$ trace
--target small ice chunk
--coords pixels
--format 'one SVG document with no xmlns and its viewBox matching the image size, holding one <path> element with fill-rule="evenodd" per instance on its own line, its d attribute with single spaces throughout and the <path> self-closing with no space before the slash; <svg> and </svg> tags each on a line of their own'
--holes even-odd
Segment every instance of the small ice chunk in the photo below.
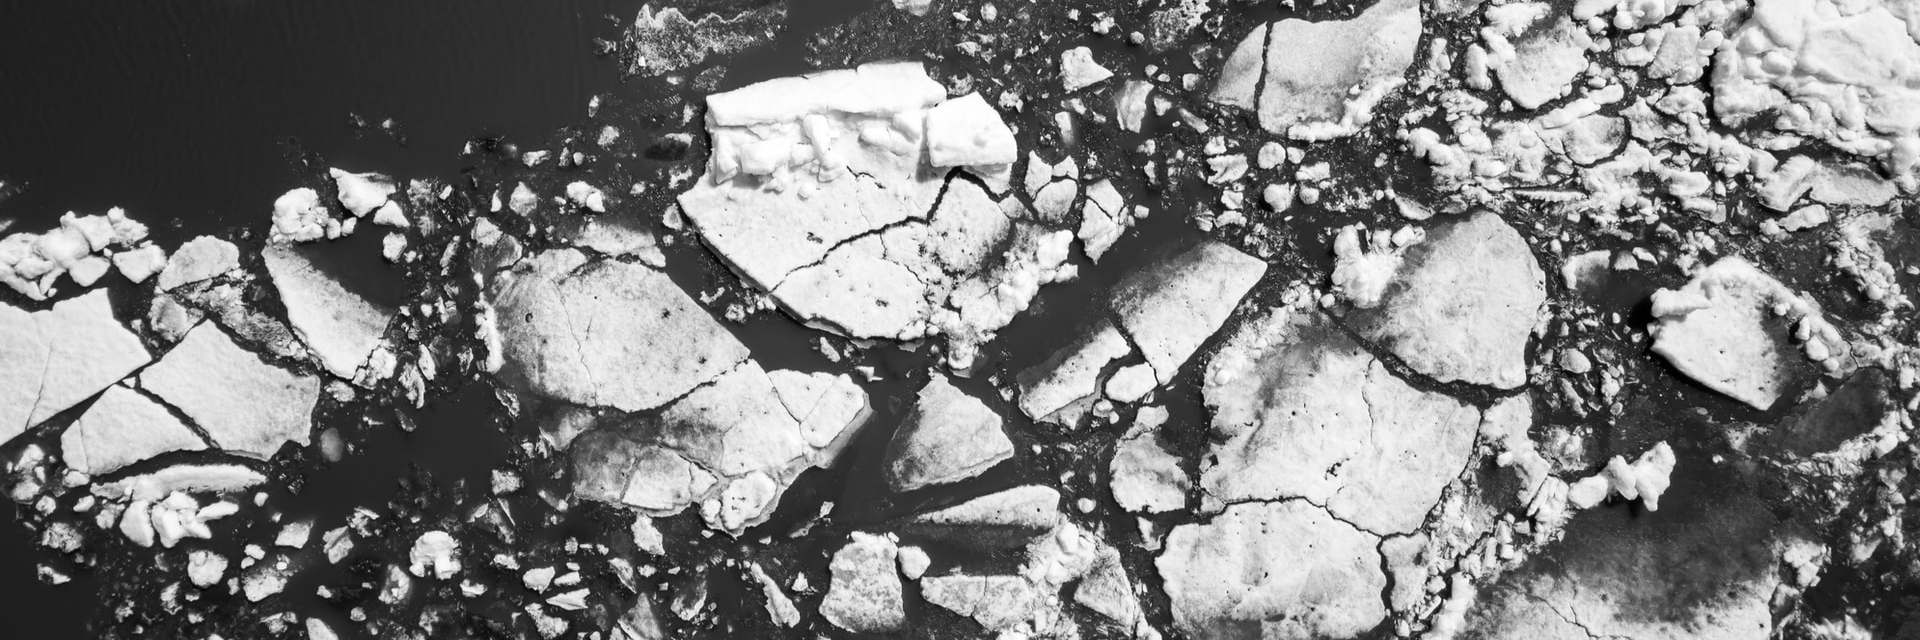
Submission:
<svg viewBox="0 0 1920 640">
<path fill-rule="evenodd" d="M 163 249 L 156 245 L 149 245 L 139 248 L 113 254 L 112 261 L 119 272 L 130 281 L 136 284 L 142 283 L 154 274 L 160 272 L 167 264 L 167 255 Z"/>
<path fill-rule="evenodd" d="M 424 533 L 416 539 L 409 554 L 409 570 L 415 577 L 426 577 L 429 572 L 438 579 L 445 580 L 450 578 L 461 570 L 462 566 L 458 558 L 459 546 L 449 533 L 435 530 Z"/>
<path fill-rule="evenodd" d="M 576 181 L 569 184 L 566 188 L 566 195 L 569 201 L 576 206 L 595 213 L 606 213 L 605 197 L 601 190 L 581 181 Z"/>
<path fill-rule="evenodd" d="M 191 583 L 197 587 L 204 589 L 209 588 L 218 583 L 223 576 L 228 564 L 227 558 L 209 550 L 194 550 L 189 555 L 187 572 Z"/>
<path fill-rule="evenodd" d="M 337 189 L 337 198 L 344 207 L 356 217 L 363 217 L 384 205 L 398 189 L 389 177 L 376 173 L 350 173 L 337 168 L 330 168 L 329 173 L 335 182 Z"/>
<path fill-rule="evenodd" d="M 158 286 L 161 291 L 170 291 L 180 286 L 209 279 L 238 268 L 238 247 L 227 241 L 209 236 L 201 236 L 184 244 L 176 251 L 164 270 L 159 275 Z"/>
<path fill-rule="evenodd" d="M 835 626 L 855 633 L 880 634 L 899 631 L 906 622 L 902 583 L 897 568 L 897 546 L 889 537 L 854 531 L 851 542 L 836 551 L 830 564 L 832 579 L 826 595 L 818 606 L 819 613 Z"/>
<path fill-rule="evenodd" d="M 950 167 L 1012 164 L 1017 158 L 1017 143 L 1013 133 L 1004 122 L 1000 114 L 977 93 L 970 93 L 964 96 L 947 100 L 927 111 L 926 130 L 929 160 L 934 167 Z"/>
<path fill-rule="evenodd" d="M 1064 90 L 1070 94 L 1113 77 L 1113 73 L 1097 61 L 1088 47 L 1080 46 L 1063 52 L 1060 57 L 1060 73 Z"/>
</svg>

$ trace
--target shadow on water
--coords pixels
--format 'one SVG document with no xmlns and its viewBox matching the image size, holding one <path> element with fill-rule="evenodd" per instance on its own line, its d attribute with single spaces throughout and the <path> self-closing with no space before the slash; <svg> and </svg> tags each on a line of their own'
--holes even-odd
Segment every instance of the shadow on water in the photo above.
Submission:
<svg viewBox="0 0 1920 640">
<path fill-rule="evenodd" d="M 112 0 L 86 3 L 31 3 L 10 7 L 0 31 L 0 179 L 28 182 L 27 191 L 7 201 L 0 217 L 20 219 L 19 230 L 41 229 L 68 209 L 90 212 L 120 205 L 155 227 L 162 240 L 263 220 L 274 198 L 301 179 L 300 155 L 316 151 L 340 167 L 412 176 L 453 175 L 462 143 L 481 134 L 533 139 L 585 116 L 587 100 L 618 85 L 617 65 L 596 55 L 594 38 L 615 39 L 620 28 L 608 15 L 630 22 L 640 0 L 597 0 L 556 4 L 503 1 L 278 3 L 241 0 L 177 3 Z M 398 121 L 397 136 L 378 129 L 387 117 Z M 349 123 L 355 113 L 371 126 L 361 129 Z"/>
<path fill-rule="evenodd" d="M 95 638 L 86 628 L 88 617 L 98 603 L 97 584 L 92 575 L 82 572 L 73 575 L 73 581 L 58 587 L 51 587 L 39 581 L 36 572 L 36 546 L 32 532 L 20 524 L 26 507 L 16 507 L 6 523 L 0 523 L 0 594 L 5 594 L 8 617 L 6 636 L 52 640 Z"/>
</svg>

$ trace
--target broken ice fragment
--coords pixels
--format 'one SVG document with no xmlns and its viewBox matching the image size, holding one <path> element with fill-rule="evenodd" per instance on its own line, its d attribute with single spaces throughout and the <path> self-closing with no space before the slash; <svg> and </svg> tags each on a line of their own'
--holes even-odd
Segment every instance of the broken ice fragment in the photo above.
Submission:
<svg viewBox="0 0 1920 640">
<path fill-rule="evenodd" d="M 384 205 L 397 190 L 391 179 L 384 175 L 376 173 L 350 173 L 337 168 L 329 168 L 329 174 L 336 183 L 338 201 L 356 217 L 363 217 Z"/>
<path fill-rule="evenodd" d="M 897 544 L 887 537 L 854 531 L 851 541 L 834 553 L 830 566 L 832 578 L 828 591 L 818 606 L 819 613 L 835 626 L 857 633 L 876 634 L 898 631 L 905 623 L 902 582 L 896 568 Z"/>
<path fill-rule="evenodd" d="M 1486 41 L 1488 65 L 1513 103 L 1528 109 L 1536 108 L 1567 93 L 1574 79 L 1589 66 L 1584 52 L 1594 43 L 1583 27 L 1551 5 L 1536 2 L 1505 5 L 1486 14 L 1490 25 L 1481 32 Z"/>
<path fill-rule="evenodd" d="M 1140 349 L 1161 384 L 1169 383 L 1190 356 L 1216 331 L 1255 283 L 1265 274 L 1267 263 L 1225 244 L 1208 240 L 1173 254 L 1128 276 L 1115 286 L 1110 306 L 1123 332 Z"/>
<path fill-rule="evenodd" d="M 304 446 L 309 440 L 311 412 L 321 385 L 317 377 L 300 374 L 263 361 L 261 357 L 236 345 L 219 323 L 207 322 L 194 327 L 178 345 L 140 375 L 140 385 L 184 413 L 211 436 L 216 446 L 231 452 L 263 459 L 270 457 L 288 440 Z"/>
<path fill-rule="evenodd" d="M 387 324 L 396 310 L 375 304 L 348 289 L 338 280 L 320 271 L 302 249 L 288 245 L 270 244 L 261 252 L 269 274 L 287 310 L 288 319 L 294 331 L 314 352 L 328 371 L 341 378 L 351 379 L 382 340 Z"/>
<path fill-rule="evenodd" d="M 576 181 L 566 186 L 566 194 L 569 201 L 576 206 L 595 213 L 605 213 L 607 209 L 605 203 L 605 197 L 601 190 L 584 182 Z"/>
<path fill-rule="evenodd" d="M 202 589 L 208 588 L 219 582 L 227 567 L 228 561 L 225 557 L 207 550 L 194 550 L 189 555 L 189 562 L 187 572 L 191 583 Z"/>
<path fill-rule="evenodd" d="M 1068 94 L 1107 80 L 1113 76 L 1112 72 L 1095 60 L 1090 49 L 1084 45 L 1062 52 L 1060 59 L 1060 74 L 1063 88 Z"/>
<path fill-rule="evenodd" d="M 30 313 L 0 302 L 0 361 L 6 364 L 0 368 L 0 442 L 5 442 L 22 432 L 74 406 L 152 360 L 141 341 L 115 318 L 108 292 L 99 290 L 56 303 L 51 310 Z"/>
<path fill-rule="evenodd" d="M 1509 389 L 1526 383 L 1526 345 L 1545 303 L 1545 277 L 1524 238 L 1497 216 L 1484 211 L 1433 229 L 1424 242 L 1413 245 L 1374 306 L 1359 305 L 1345 320 L 1356 332 L 1388 349 L 1410 368 L 1443 382 L 1460 381 Z"/>
<path fill-rule="evenodd" d="M 425 577 L 430 573 L 439 580 L 446 580 L 461 571 L 461 563 L 458 558 L 459 544 L 445 531 L 429 531 L 419 536 L 415 541 L 409 553 L 409 570 L 415 577 Z"/>
<path fill-rule="evenodd" d="M 143 393 L 121 385 L 114 385 L 101 395 L 85 413 L 61 434 L 61 455 L 70 468 L 92 476 L 106 475 L 130 464 L 172 451 L 204 449 L 206 445 L 195 433 L 177 419 L 164 407 Z"/>
<path fill-rule="evenodd" d="M 238 248 L 230 242 L 208 236 L 200 236 L 182 245 L 174 254 L 164 270 L 159 275 L 158 286 L 161 291 L 169 291 L 180 286 L 208 279 L 238 268 Z"/>
<path fill-rule="evenodd" d="M 748 357 L 745 347 L 665 275 L 646 266 L 612 261 L 590 261 L 577 250 L 556 250 L 534 255 L 502 278 L 492 290 L 506 364 L 501 373 L 519 386 L 540 395 L 588 406 L 610 406 L 627 412 L 655 408 L 722 374 Z"/>
<path fill-rule="evenodd" d="M 1016 379 L 1020 388 L 1019 406 L 1028 417 L 1036 420 L 1075 425 L 1088 410 L 1099 392 L 1099 377 L 1108 364 L 1132 354 L 1132 349 L 1110 320 L 1101 317 L 1093 327 L 1074 342 L 1062 348 L 1044 361 L 1018 374 Z"/>
<path fill-rule="evenodd" d="M 120 273 L 130 281 L 136 284 L 142 283 L 150 277 L 164 269 L 167 264 L 167 253 L 157 245 L 148 245 L 140 248 L 120 252 L 113 255 L 111 260 Z"/>
<path fill-rule="evenodd" d="M 1793 372 L 1788 323 L 1805 318 L 1821 324 L 1815 307 L 1740 257 L 1726 257 L 1699 272 L 1686 286 L 1676 290 L 1661 289 L 1654 294 L 1651 312 L 1657 320 L 1650 330 L 1654 338 L 1652 350 L 1672 363 L 1680 372 L 1712 389 L 1762 410 L 1769 409 L 1784 392 Z M 1774 317 L 1774 305 L 1782 305 L 1788 317 Z M 1812 336 L 1816 340 L 1825 340 L 1825 336 Z"/>
<path fill-rule="evenodd" d="M 1351 135 L 1371 121 L 1373 109 L 1386 95 L 1403 85 L 1405 70 L 1412 64 L 1421 33 L 1420 6 L 1411 0 L 1389 0 L 1377 3 L 1351 19 L 1311 22 L 1294 18 L 1255 28 L 1232 52 L 1210 97 L 1214 101 L 1257 111 L 1262 129 L 1304 140 L 1323 140 Z"/>
<path fill-rule="evenodd" d="M 929 163 L 935 167 L 958 167 L 1011 164 L 1017 160 L 1017 143 L 1012 132 L 1003 121 L 999 113 L 976 92 L 950 99 L 928 109 L 926 117 L 926 132 Z"/>
<path fill-rule="evenodd" d="M 1377 552 L 1378 538 L 1339 520 L 1305 501 L 1237 503 L 1207 522 L 1178 525 L 1168 536 L 1165 551 L 1154 561 L 1164 579 L 1175 626 L 1194 637 L 1231 637 L 1229 629 L 1260 628 L 1262 638 L 1356 637 L 1374 627 L 1387 613 L 1381 596 L 1388 584 Z"/>
<path fill-rule="evenodd" d="M 973 544 L 985 543 L 990 545 L 1021 544 L 1051 531 L 1065 520 L 1059 509 L 1060 493 L 1053 488 L 1040 485 L 1027 485 L 979 497 L 960 504 L 915 516 L 911 521 L 911 529 L 939 537 L 946 537 Z"/>
<path fill-rule="evenodd" d="M 1137 413 L 1135 423 L 1117 444 L 1110 466 L 1111 488 L 1117 502 L 1130 512 L 1164 512 L 1178 510 L 1185 506 L 1192 483 L 1187 471 L 1181 467 L 1181 458 L 1163 448 L 1157 441 L 1156 434 L 1168 418 L 1167 410 L 1157 407 L 1144 407 Z"/>
<path fill-rule="evenodd" d="M 931 381 L 920 391 L 916 405 L 888 446 L 886 457 L 886 475 L 890 490 L 906 492 L 934 485 L 954 482 L 975 476 L 996 464 L 1012 457 L 1013 445 L 1003 431 L 1002 418 L 984 403 L 954 387 L 947 378 L 936 373 Z"/>
<path fill-rule="evenodd" d="M 331 216 L 317 192 L 310 188 L 303 187 L 290 190 L 275 200 L 272 216 L 272 227 L 269 234 L 269 242 L 304 242 L 325 238 L 334 238 L 341 235 L 341 224 Z"/>
<path fill-rule="evenodd" d="M 1024 577 L 1008 575 L 971 576 L 965 575 L 928 576 L 921 580 L 922 594 L 930 603 L 971 618 L 990 631 L 998 631 L 1008 629 L 1026 620 L 1040 604 L 1040 595 Z"/>
</svg>

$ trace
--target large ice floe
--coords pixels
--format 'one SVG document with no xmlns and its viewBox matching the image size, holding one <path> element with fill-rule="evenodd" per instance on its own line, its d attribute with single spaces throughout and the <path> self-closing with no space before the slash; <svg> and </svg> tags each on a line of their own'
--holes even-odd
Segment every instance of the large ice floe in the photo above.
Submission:
<svg viewBox="0 0 1920 640">
<path fill-rule="evenodd" d="M 808 324 L 856 339 L 914 340 L 945 335 L 950 365 L 962 370 L 970 366 L 980 345 L 1024 309 L 1042 284 L 1074 278 L 1076 269 L 1067 263 L 1073 231 L 1044 227 L 1018 199 L 992 196 L 976 179 L 1005 174 L 1018 157 L 1012 134 L 991 107 L 975 95 L 953 98 L 916 63 L 880 63 L 769 81 L 707 97 L 707 127 L 714 149 L 706 174 L 678 200 L 702 238 L 748 282 L 771 295 L 782 308 Z"/>
</svg>

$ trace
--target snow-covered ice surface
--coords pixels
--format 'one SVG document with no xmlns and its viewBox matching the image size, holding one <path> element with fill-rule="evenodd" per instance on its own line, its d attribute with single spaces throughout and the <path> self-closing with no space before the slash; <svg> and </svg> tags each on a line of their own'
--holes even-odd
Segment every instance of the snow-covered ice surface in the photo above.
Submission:
<svg viewBox="0 0 1920 640">
<path fill-rule="evenodd" d="M 96 585 L 89 637 L 700 638 L 1633 638 L 1898 638 L 1920 633 L 1914 425 L 1920 369 L 1911 290 L 1919 283 L 1920 9 L 1878 0 L 1148 2 L 881 0 L 835 8 L 752 0 L 648 3 L 600 45 L 628 80 L 583 106 L 584 120 L 539 139 L 475 138 L 437 175 L 311 156 L 242 229 L 124 209 L 0 219 L 0 292 L 0 477 L 42 582 Z"/>
</svg>

